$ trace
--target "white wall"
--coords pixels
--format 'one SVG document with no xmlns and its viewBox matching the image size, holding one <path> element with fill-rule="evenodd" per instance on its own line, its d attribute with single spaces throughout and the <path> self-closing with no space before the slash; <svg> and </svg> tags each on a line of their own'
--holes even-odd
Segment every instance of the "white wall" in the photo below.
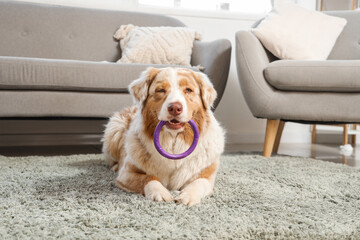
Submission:
<svg viewBox="0 0 360 240">
<path fill-rule="evenodd" d="M 223 14 L 211 15 L 191 16 L 192 14 L 177 13 L 176 11 L 159 11 L 165 13 L 172 13 L 170 15 L 182 21 L 189 27 L 198 30 L 203 36 L 203 41 L 209 41 L 221 38 L 225 38 L 230 40 L 232 44 L 232 57 L 230 71 L 227 86 L 223 97 L 218 107 L 215 112 L 217 118 L 227 130 L 228 143 L 262 143 L 264 138 L 265 126 L 266 121 L 261 119 L 255 119 L 250 112 L 244 100 L 237 77 L 235 59 L 235 33 L 240 30 L 248 30 L 253 23 L 260 16 L 254 16 L 242 14 L 237 15 L 235 14 L 227 15 Z M 115 9 L 133 11 L 139 11 L 131 0 L 74 0 L 28 0 L 26 1 L 48 3 L 95 8 Z M 287 123 L 284 130 L 282 142 L 310 142 L 311 136 L 309 125 L 304 125 L 291 123 Z M 310 6 L 309 1 L 315 2 L 312 0 L 302 0 L 298 2 L 304 2 L 306 7 Z M 160 12 L 157 10 L 146 9 L 146 11 L 154 12 Z"/>
</svg>

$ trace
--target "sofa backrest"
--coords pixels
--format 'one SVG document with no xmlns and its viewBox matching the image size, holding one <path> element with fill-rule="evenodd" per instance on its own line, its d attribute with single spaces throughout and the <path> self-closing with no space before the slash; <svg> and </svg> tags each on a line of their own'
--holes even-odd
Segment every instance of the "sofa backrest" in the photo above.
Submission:
<svg viewBox="0 0 360 240">
<path fill-rule="evenodd" d="M 41 58 L 66 59 L 97 61 L 115 61 L 120 58 L 121 54 L 118 42 L 113 39 L 113 35 L 120 25 L 125 24 L 132 24 L 140 26 L 185 26 L 181 21 L 167 16 L 132 12 L 102 10 L 59 6 L 53 5 L 27 3 L 22 2 L 0 0 L 0 56 L 36 57 Z"/>
<path fill-rule="evenodd" d="M 334 47 L 329 56 L 328 59 L 360 59 L 360 10 L 353 11 L 347 11 L 327 12 L 327 14 L 347 19 L 347 23 L 337 40 Z"/>
</svg>

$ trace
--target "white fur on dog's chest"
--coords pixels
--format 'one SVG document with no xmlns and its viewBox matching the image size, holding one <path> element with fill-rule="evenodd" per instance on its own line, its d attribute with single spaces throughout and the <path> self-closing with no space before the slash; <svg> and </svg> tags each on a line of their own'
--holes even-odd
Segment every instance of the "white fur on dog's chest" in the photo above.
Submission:
<svg viewBox="0 0 360 240">
<path fill-rule="evenodd" d="M 196 150 L 192 154 L 187 157 L 183 159 L 176 160 L 168 159 L 160 155 L 155 148 L 153 142 L 147 142 L 146 147 L 152 157 L 148 160 L 151 162 L 151 167 L 147 169 L 147 174 L 156 176 L 165 187 L 171 190 L 177 190 L 184 185 L 187 181 L 195 176 L 199 171 L 199 169 L 206 167 L 206 163 L 202 162 L 203 157 L 198 150 L 203 147 L 198 145 Z M 161 140 L 162 146 L 165 151 L 177 154 L 186 151 L 189 146 L 182 140 L 178 138 L 169 138 Z"/>
</svg>

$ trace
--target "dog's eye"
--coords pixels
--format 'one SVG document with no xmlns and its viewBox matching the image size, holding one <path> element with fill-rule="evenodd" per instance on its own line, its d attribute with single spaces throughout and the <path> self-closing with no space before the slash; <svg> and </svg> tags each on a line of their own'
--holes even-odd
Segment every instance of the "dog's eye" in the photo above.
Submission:
<svg viewBox="0 0 360 240">
<path fill-rule="evenodd" d="M 185 91 L 185 93 L 192 93 L 194 91 L 190 88 L 186 88 Z"/>
<path fill-rule="evenodd" d="M 164 89 L 156 89 L 155 92 L 160 93 L 165 93 L 167 91 Z"/>
</svg>

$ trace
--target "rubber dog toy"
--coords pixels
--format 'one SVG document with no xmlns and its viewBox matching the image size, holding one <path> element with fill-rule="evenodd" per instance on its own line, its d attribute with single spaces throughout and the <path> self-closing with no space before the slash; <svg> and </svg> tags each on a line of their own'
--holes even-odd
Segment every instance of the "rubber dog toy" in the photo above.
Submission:
<svg viewBox="0 0 360 240">
<path fill-rule="evenodd" d="M 195 149 L 197 145 L 199 138 L 199 131 L 197 126 L 195 122 L 191 119 L 188 123 L 190 124 L 194 133 L 194 138 L 192 143 L 188 150 L 180 154 L 172 154 L 167 152 L 161 147 L 159 139 L 160 132 L 162 128 L 167 122 L 168 121 L 160 121 L 156 127 L 155 129 L 154 136 L 154 143 L 155 147 L 160 154 L 165 157 L 171 159 L 176 160 L 184 158 L 191 154 Z"/>
</svg>

